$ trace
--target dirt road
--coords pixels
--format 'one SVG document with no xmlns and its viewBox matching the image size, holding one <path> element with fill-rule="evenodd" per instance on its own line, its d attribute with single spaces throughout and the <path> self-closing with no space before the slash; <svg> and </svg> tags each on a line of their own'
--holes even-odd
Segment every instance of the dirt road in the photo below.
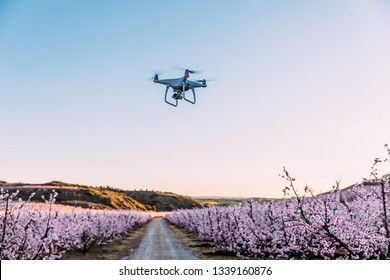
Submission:
<svg viewBox="0 0 390 280">
<path fill-rule="evenodd" d="M 188 260 L 199 259 L 193 255 L 191 251 L 182 246 L 180 242 L 176 237 L 172 231 L 168 228 L 166 220 L 162 218 L 155 218 L 146 226 L 146 230 L 138 247 L 130 250 L 129 255 L 122 259 L 145 260 L 167 260 L 171 259 L 176 260 Z"/>
</svg>

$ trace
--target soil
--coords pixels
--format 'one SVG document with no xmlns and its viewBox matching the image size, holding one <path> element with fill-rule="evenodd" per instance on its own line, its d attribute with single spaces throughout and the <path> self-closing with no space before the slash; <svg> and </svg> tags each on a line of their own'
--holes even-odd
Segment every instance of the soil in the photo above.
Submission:
<svg viewBox="0 0 390 280">
<path fill-rule="evenodd" d="M 227 251 L 213 248 L 210 242 L 202 241 L 197 238 L 196 234 L 188 232 L 171 224 L 167 223 L 169 228 L 177 237 L 184 246 L 192 250 L 194 255 L 200 259 L 207 260 L 240 260 L 234 253 Z"/>
<path fill-rule="evenodd" d="M 68 252 L 63 256 L 62 260 L 110 260 L 133 259 L 145 259 L 146 256 L 149 259 L 190 259 L 213 260 L 238 260 L 234 253 L 213 248 L 210 242 L 199 240 L 195 234 L 187 232 L 183 229 L 177 227 L 157 216 L 150 222 L 128 233 L 124 237 L 109 244 L 92 247 L 85 255 L 81 252 Z M 150 246 L 155 246 L 161 252 L 154 252 L 158 255 L 139 255 Z M 163 243 L 168 239 L 170 250 L 172 250 L 172 246 L 176 248 L 174 252 L 167 255 L 164 248 L 166 246 L 157 240 L 163 236 Z M 153 222 L 156 226 L 157 219 L 164 225 L 161 233 L 155 234 L 159 227 L 153 226 Z M 152 231 L 154 236 L 152 239 L 145 237 L 151 234 Z M 176 251 L 177 247 L 184 247 L 178 249 L 181 251 L 188 251 L 183 253 Z M 157 250 L 153 249 L 148 251 L 153 252 Z M 150 239 L 144 241 L 144 239 Z"/>
<path fill-rule="evenodd" d="M 145 233 L 146 229 L 146 225 L 142 225 L 144 226 L 139 227 L 126 234 L 123 238 L 115 241 L 109 244 L 99 246 L 99 245 L 92 247 L 85 255 L 81 252 L 71 251 L 64 254 L 61 260 L 119 260 L 123 258 L 128 255 L 130 249 L 138 247 Z"/>
</svg>

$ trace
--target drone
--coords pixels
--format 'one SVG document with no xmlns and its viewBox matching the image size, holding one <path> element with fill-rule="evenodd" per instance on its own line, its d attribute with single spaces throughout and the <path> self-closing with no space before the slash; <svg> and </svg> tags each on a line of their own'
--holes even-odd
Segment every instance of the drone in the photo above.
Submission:
<svg viewBox="0 0 390 280">
<path fill-rule="evenodd" d="M 207 87 L 206 81 L 205 79 L 201 80 L 189 80 L 189 73 L 194 74 L 200 72 L 193 70 L 185 69 L 183 77 L 176 78 L 170 79 L 159 79 L 158 74 L 155 74 L 153 81 L 155 83 L 166 85 L 165 96 L 165 102 L 170 105 L 177 107 L 179 100 L 183 99 L 188 102 L 194 104 L 196 103 L 196 99 L 195 88 Z M 170 102 L 167 98 L 169 88 L 172 88 L 173 92 L 172 98 L 176 102 Z M 192 98 L 188 99 L 186 96 L 186 91 L 192 90 Z"/>
</svg>

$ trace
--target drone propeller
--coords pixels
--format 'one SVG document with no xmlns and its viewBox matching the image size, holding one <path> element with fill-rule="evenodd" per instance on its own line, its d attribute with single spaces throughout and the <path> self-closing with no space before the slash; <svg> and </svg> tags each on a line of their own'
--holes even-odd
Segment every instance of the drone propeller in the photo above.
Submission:
<svg viewBox="0 0 390 280">
<path fill-rule="evenodd" d="M 194 74 L 200 73 L 202 72 L 198 70 L 194 70 L 186 69 L 189 73 Z"/>
<path fill-rule="evenodd" d="M 193 70 L 185 68 L 178 66 L 174 67 L 179 70 L 186 71 L 187 71 L 192 74 L 198 74 L 202 72 L 203 71 L 197 70 Z"/>
<path fill-rule="evenodd" d="M 208 79 L 194 80 L 197 82 L 201 82 L 205 81 L 208 82 L 212 81 L 216 81 L 216 79 L 214 78 L 212 79 Z"/>
<path fill-rule="evenodd" d="M 159 75 L 163 74 L 163 72 L 159 72 L 155 71 L 153 74 L 153 76 L 148 78 L 148 80 L 150 80 L 154 81 L 156 78 L 157 76 L 157 79 Z"/>
</svg>

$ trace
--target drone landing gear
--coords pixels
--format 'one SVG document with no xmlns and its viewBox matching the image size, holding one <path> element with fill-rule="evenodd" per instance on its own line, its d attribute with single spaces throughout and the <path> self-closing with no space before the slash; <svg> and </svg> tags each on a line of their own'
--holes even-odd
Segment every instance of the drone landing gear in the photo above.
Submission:
<svg viewBox="0 0 390 280">
<path fill-rule="evenodd" d="M 178 99 L 175 99 L 176 102 L 174 103 L 169 102 L 167 98 L 167 94 L 169 89 L 169 86 L 166 87 L 165 96 L 165 101 L 166 103 L 175 107 L 177 107 L 178 103 Z"/>
<path fill-rule="evenodd" d="M 192 87 L 191 90 L 193 94 L 193 100 L 187 99 L 185 96 L 185 90 L 183 93 L 184 100 L 185 100 L 190 103 L 195 104 L 196 102 L 196 98 L 195 91 Z"/>
<path fill-rule="evenodd" d="M 191 89 L 193 97 L 192 99 L 187 99 L 185 95 L 185 85 L 183 86 L 183 90 L 184 91 L 180 92 L 174 90 L 174 93 L 171 98 L 175 100 L 175 103 L 169 101 L 167 95 L 169 90 L 169 86 L 166 87 L 165 96 L 165 102 L 170 105 L 176 107 L 177 107 L 179 98 L 180 99 L 183 99 L 192 104 L 195 104 L 196 102 L 196 98 L 195 91 L 192 87 Z"/>
</svg>

